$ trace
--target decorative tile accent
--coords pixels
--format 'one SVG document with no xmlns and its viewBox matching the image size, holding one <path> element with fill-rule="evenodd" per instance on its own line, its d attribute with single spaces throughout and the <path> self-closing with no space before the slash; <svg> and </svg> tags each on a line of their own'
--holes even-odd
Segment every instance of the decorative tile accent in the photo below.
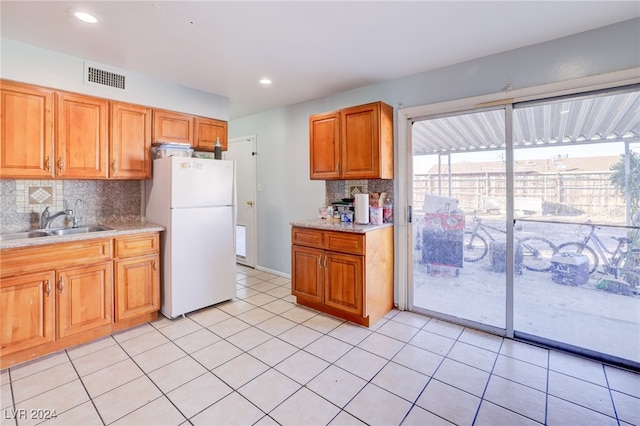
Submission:
<svg viewBox="0 0 640 426">
<path fill-rule="evenodd" d="M 355 194 L 361 194 L 368 193 L 368 185 L 367 181 L 346 181 L 345 186 L 346 191 L 345 192 L 345 198 L 355 198 Z"/>
<path fill-rule="evenodd" d="M 53 187 L 29 187 L 29 204 L 38 204 L 36 205 L 44 204 L 48 204 L 52 203 L 53 199 Z"/>
<path fill-rule="evenodd" d="M 64 208 L 64 197 L 63 184 L 61 181 L 49 180 L 16 180 L 16 213 L 36 213 L 40 214 L 46 207 L 50 207 L 50 210 L 59 211 Z"/>
</svg>

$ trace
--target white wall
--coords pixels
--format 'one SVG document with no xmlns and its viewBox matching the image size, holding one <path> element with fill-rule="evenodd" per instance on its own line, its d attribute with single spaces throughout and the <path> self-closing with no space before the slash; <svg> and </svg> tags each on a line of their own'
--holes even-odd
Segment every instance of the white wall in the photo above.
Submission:
<svg viewBox="0 0 640 426">
<path fill-rule="evenodd" d="M 323 205 L 325 197 L 325 182 L 309 180 L 309 152 L 308 115 L 378 100 L 382 100 L 396 108 L 424 105 L 503 91 L 508 83 L 517 89 L 627 69 L 640 66 L 640 18 L 576 35 L 390 81 L 336 94 L 332 96 L 229 121 L 229 137 L 239 137 L 256 133 L 258 146 L 257 179 L 262 187 L 257 200 L 258 222 L 258 247 L 257 266 L 290 274 L 290 221 L 316 217 L 318 206 Z"/>
<path fill-rule="evenodd" d="M 29 83 L 104 98 L 220 119 L 227 121 L 229 116 L 229 98 L 196 90 L 125 70 L 115 69 L 107 64 L 91 63 L 98 66 L 105 66 L 106 70 L 126 75 L 125 90 L 105 86 L 101 87 L 83 83 L 84 59 L 78 58 L 9 39 L 1 38 L 1 53 L 0 78 Z"/>
</svg>

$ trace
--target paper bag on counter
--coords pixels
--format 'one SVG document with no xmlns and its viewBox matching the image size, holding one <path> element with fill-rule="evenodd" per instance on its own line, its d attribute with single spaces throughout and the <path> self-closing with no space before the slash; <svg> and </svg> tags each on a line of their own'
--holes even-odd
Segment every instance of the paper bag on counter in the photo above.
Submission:
<svg viewBox="0 0 640 426">
<path fill-rule="evenodd" d="M 369 205 L 373 207 L 384 207 L 384 204 L 386 200 L 387 194 L 386 192 L 382 192 L 380 193 L 369 193 Z"/>
</svg>

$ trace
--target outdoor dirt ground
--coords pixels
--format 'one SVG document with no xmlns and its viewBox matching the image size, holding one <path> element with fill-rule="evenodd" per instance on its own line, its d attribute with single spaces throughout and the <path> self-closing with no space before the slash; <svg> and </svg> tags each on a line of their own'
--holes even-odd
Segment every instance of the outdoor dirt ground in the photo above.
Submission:
<svg viewBox="0 0 640 426">
<path fill-rule="evenodd" d="M 621 295 L 598 289 L 595 285 L 603 274 L 593 273 L 587 283 L 577 286 L 559 284 L 553 281 L 551 272 L 537 272 L 524 269 L 520 275 L 516 274 L 514 280 L 514 325 L 516 330 L 640 363 L 640 295 Z M 465 262 L 459 272 L 459 276 L 455 276 L 455 268 L 431 266 L 431 273 L 427 273 L 426 266 L 421 263 L 421 252 L 417 249 L 414 253 L 414 269 L 413 306 L 503 328 L 505 327 L 506 274 L 493 271 L 489 254 L 478 263 Z M 547 238 L 555 244 L 571 241 L 580 241 L 588 229 L 574 224 L 557 224 L 533 222 L 522 222 L 523 228 L 517 236 L 535 235 Z M 608 236 L 625 236 L 628 229 L 603 227 L 596 232 L 607 246 L 613 248 L 615 241 Z M 499 228 L 504 226 L 504 219 L 483 219 Z M 495 238 L 502 241 L 505 236 L 498 233 Z M 572 218 L 579 222 L 586 218 Z"/>
</svg>

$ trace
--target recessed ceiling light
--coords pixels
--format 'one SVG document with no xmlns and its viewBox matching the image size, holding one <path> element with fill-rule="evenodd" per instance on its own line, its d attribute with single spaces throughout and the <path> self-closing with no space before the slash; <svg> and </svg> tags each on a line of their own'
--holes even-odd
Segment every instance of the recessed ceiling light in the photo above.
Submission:
<svg viewBox="0 0 640 426">
<path fill-rule="evenodd" d="M 68 11 L 75 17 L 80 20 L 84 22 L 93 24 L 98 22 L 98 19 L 94 16 L 89 13 L 83 11 L 73 10 Z"/>
<path fill-rule="evenodd" d="M 266 78 L 262 78 L 259 82 L 264 85 L 268 85 L 272 84 L 272 81 L 270 79 Z"/>
</svg>

